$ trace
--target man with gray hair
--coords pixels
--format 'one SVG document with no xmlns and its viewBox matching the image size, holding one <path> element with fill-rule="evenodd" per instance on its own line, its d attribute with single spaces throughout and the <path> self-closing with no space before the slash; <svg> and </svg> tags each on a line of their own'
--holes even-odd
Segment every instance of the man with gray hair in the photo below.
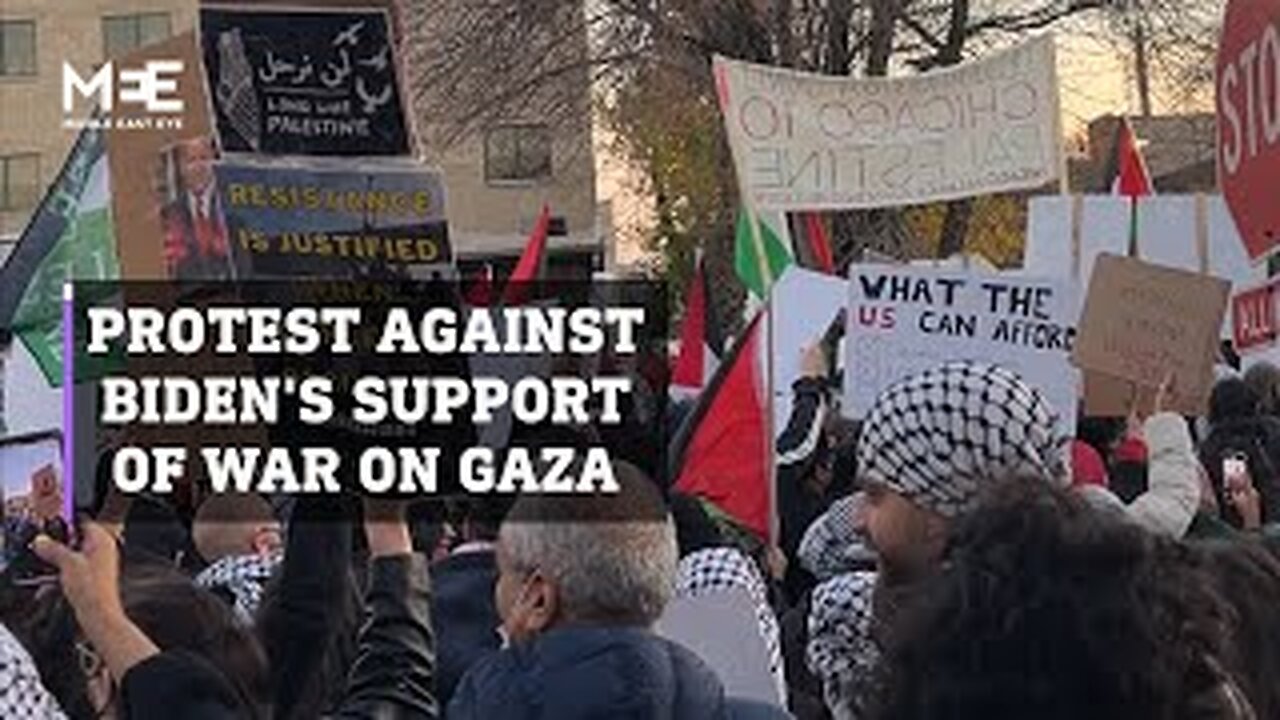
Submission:
<svg viewBox="0 0 1280 720">
<path fill-rule="evenodd" d="M 613 495 L 523 496 L 507 515 L 499 535 L 497 551 L 498 576 L 495 599 L 507 647 L 472 667 L 460 682 L 446 714 L 451 720 L 631 718 L 703 719 L 786 716 L 727 700 L 719 678 L 693 652 L 651 631 L 673 593 L 678 557 L 674 525 L 657 488 L 640 470 L 619 461 L 613 468 L 622 491 Z"/>
</svg>

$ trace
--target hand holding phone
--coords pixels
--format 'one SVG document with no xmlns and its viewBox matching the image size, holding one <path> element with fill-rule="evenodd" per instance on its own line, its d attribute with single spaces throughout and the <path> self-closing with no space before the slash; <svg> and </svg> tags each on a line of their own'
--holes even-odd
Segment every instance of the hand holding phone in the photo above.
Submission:
<svg viewBox="0 0 1280 720">
<path fill-rule="evenodd" d="M 1240 453 L 1227 455 L 1223 460 L 1223 480 L 1224 494 L 1228 502 L 1241 517 L 1243 529 L 1250 530 L 1259 528 L 1261 524 L 1261 508 L 1260 497 L 1254 485 L 1248 468 L 1247 457 Z"/>
</svg>

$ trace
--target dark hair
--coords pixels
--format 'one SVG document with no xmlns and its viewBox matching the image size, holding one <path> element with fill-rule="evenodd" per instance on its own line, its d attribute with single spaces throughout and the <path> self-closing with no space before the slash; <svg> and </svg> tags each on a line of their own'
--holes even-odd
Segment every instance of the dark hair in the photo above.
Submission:
<svg viewBox="0 0 1280 720">
<path fill-rule="evenodd" d="M 684 493 L 673 492 L 670 496 L 670 510 L 675 526 L 679 554 L 682 558 L 694 552 L 704 549 L 725 546 L 727 543 L 719 527 L 707 513 L 700 500 Z"/>
<path fill-rule="evenodd" d="M 1259 362 L 1251 367 L 1244 374 L 1243 381 L 1251 387 L 1260 399 L 1260 409 L 1265 414 L 1273 414 L 1280 410 L 1280 369 L 1268 362 Z"/>
<path fill-rule="evenodd" d="M 446 504 L 445 516 L 452 525 L 464 533 L 461 541 L 496 541 L 502 521 L 515 501 L 515 494 L 496 493 L 484 496 L 468 496 L 449 500 Z"/>
<path fill-rule="evenodd" d="M 1261 405 L 1259 396 L 1247 383 L 1237 378 L 1228 378 L 1220 381 L 1214 386 L 1210 396 L 1208 419 L 1213 426 L 1229 420 L 1252 418 L 1259 414 Z"/>
<path fill-rule="evenodd" d="M 347 675 L 356 655 L 356 638 L 359 630 L 363 605 L 356 576 L 348 562 L 339 561 L 327 571 L 341 573 L 342 577 L 336 596 L 325 600 L 325 611 L 322 618 L 287 617 L 294 610 L 283 601 L 281 590 L 283 573 L 277 573 L 265 587 L 255 619 L 255 631 L 265 646 L 280 654 L 278 662 L 289 656 L 287 643 L 282 647 L 279 640 L 295 633 L 308 631 L 326 634 L 324 642 L 320 644 L 322 657 L 315 662 L 305 680 L 289 688 L 287 682 L 276 688 L 276 717 L 285 720 L 319 718 L 337 706 L 345 692 Z M 273 678 L 280 679 L 287 670 L 280 661 L 271 669 Z"/>
<path fill-rule="evenodd" d="M 1119 442 L 1124 434 L 1126 422 L 1124 418 L 1116 417 L 1099 417 L 1085 416 L 1078 419 L 1077 423 L 1076 438 L 1095 449 L 1104 459 L 1109 461 L 1115 444 Z"/>
<path fill-rule="evenodd" d="M 201 657 L 217 669 L 234 689 L 252 718 L 269 718 L 270 691 L 266 655 L 252 631 L 238 623 L 228 604 L 210 592 L 198 587 L 178 571 L 160 564 L 126 566 L 121 579 L 121 594 L 127 616 L 163 651 L 180 650 Z M 82 637 L 70 605 L 57 588 L 52 586 L 38 595 L 19 637 L 30 650 L 43 682 L 69 717 L 92 717 L 95 711 L 87 695 L 87 679 L 81 671 L 76 646 Z"/>
<path fill-rule="evenodd" d="M 1217 588 L 1230 605 L 1232 612 L 1232 633 L 1238 664 L 1229 669 L 1250 700 L 1258 718 L 1280 718 L 1280 629 L 1280 559 L 1271 553 L 1263 542 L 1250 538 L 1237 541 L 1218 540 L 1201 544 L 1202 565 L 1214 578 Z"/>
<path fill-rule="evenodd" d="M 133 571 L 124 578 L 121 593 L 127 615 L 162 650 L 182 650 L 201 657 L 217 668 L 236 691 L 244 706 L 253 710 L 253 717 L 269 717 L 271 692 L 265 652 L 250 628 L 239 622 L 228 604 L 212 593 L 195 585 L 178 571 L 152 566 Z"/>
<path fill-rule="evenodd" d="M 1093 720 L 1172 719 L 1188 717 L 1188 709 L 1223 685 L 1217 667 L 1236 667 L 1230 651 L 1227 608 L 1206 572 L 1188 559 L 1193 551 L 1149 534 L 1115 514 L 1090 507 L 1081 497 L 1033 479 L 1002 485 L 973 512 L 954 525 L 942 570 L 919 586 L 886 633 L 886 652 L 875 696 L 878 717 L 900 720 L 935 718 L 1089 718 Z"/>
</svg>

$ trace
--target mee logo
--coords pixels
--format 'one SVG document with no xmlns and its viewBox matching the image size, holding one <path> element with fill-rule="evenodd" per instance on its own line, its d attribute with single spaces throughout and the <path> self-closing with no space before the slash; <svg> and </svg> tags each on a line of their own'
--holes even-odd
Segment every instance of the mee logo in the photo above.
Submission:
<svg viewBox="0 0 1280 720">
<path fill-rule="evenodd" d="M 111 61 L 104 63 L 86 80 L 67 62 L 63 62 L 62 87 L 63 126 L 72 130 L 90 126 L 106 129 L 133 130 L 162 129 L 168 130 L 181 129 L 185 102 L 178 95 L 178 78 L 184 70 L 184 62 L 177 60 L 149 60 L 136 67 L 118 67 Z M 77 117 L 77 105 L 83 108 L 97 107 L 99 112 L 87 118 L 84 108 Z"/>
</svg>

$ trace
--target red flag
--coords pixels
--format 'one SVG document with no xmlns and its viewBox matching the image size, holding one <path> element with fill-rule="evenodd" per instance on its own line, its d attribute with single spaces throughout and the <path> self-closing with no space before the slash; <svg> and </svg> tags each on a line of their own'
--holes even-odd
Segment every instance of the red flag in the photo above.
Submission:
<svg viewBox="0 0 1280 720">
<path fill-rule="evenodd" d="M 674 395 L 695 396 L 710 380 L 718 366 L 717 347 L 713 338 L 717 337 L 710 327 L 711 318 L 708 312 L 708 295 L 702 258 L 698 257 L 686 299 L 684 316 L 681 329 L 679 353 L 673 365 L 670 389 Z"/>
<path fill-rule="evenodd" d="M 835 265 L 831 245 L 825 228 L 819 215 L 814 212 L 805 212 L 803 216 L 805 227 L 805 232 L 809 245 L 810 253 L 818 270 L 828 274 L 835 274 Z"/>
<path fill-rule="evenodd" d="M 1154 188 L 1144 159 L 1139 150 L 1137 140 L 1128 118 L 1121 118 L 1117 133 L 1116 150 L 1116 164 L 1117 172 L 1113 187 L 1113 193 L 1132 198 L 1154 194 Z"/>
<path fill-rule="evenodd" d="M 767 410 L 764 323 L 762 311 L 752 322 L 673 440 L 670 456 L 677 490 L 708 500 L 764 539 L 770 537 L 771 519 L 770 466 L 771 456 L 766 415 Z"/>
<path fill-rule="evenodd" d="M 468 305 L 475 307 L 485 307 L 493 304 L 496 295 L 494 281 L 492 265 L 486 262 L 479 276 L 472 279 L 468 282 L 464 294 L 464 298 Z"/>
<path fill-rule="evenodd" d="M 550 223 L 550 215 L 549 206 L 544 204 L 520 258 L 508 280 L 507 292 L 504 296 L 504 304 L 511 304 L 512 287 L 539 279 L 540 271 L 545 253 Z"/>
</svg>

